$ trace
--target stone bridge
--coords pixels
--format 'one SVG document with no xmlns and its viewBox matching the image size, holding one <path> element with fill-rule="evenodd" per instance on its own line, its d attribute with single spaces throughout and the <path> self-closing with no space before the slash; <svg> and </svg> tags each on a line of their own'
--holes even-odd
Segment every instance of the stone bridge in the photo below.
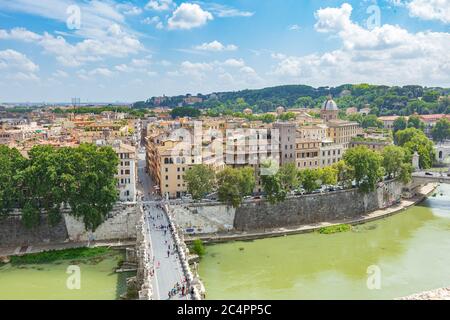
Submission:
<svg viewBox="0 0 450 320">
<path fill-rule="evenodd" d="M 446 143 L 442 144 L 439 144 L 435 146 L 436 155 L 436 159 L 439 163 L 444 164 L 448 164 L 450 161 L 450 143 Z"/>
<path fill-rule="evenodd" d="M 429 183 L 445 183 L 450 184 L 450 171 L 449 169 L 448 173 L 442 172 L 435 172 L 419 171 L 415 172 L 412 174 L 413 182 L 414 185 L 423 185 Z"/>
</svg>

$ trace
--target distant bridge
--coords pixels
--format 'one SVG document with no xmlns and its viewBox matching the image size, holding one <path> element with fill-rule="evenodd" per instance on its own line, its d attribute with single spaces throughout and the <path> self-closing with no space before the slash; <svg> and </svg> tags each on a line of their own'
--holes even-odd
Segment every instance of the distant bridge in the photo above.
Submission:
<svg viewBox="0 0 450 320">
<path fill-rule="evenodd" d="M 419 184 L 434 183 L 446 183 L 450 184 L 450 169 L 449 172 L 437 172 L 419 171 L 412 173 L 412 177 L 415 183 Z"/>
</svg>

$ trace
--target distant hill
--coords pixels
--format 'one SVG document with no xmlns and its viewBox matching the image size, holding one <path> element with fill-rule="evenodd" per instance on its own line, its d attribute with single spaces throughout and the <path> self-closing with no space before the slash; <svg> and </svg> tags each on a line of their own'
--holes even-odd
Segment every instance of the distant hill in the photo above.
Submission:
<svg viewBox="0 0 450 320">
<path fill-rule="evenodd" d="M 362 84 L 355 85 L 347 84 L 336 87 L 322 87 L 316 88 L 305 85 L 288 85 L 252 90 L 246 90 L 231 92 L 217 92 L 209 94 L 200 94 L 193 96 L 153 97 L 145 101 L 136 102 L 132 107 L 136 108 L 173 107 L 189 105 L 201 109 L 208 109 L 213 113 L 242 112 L 245 108 L 250 108 L 256 113 L 272 111 L 281 105 L 287 108 L 300 107 L 314 108 L 320 106 L 328 95 L 332 95 L 340 108 L 356 107 L 360 109 L 368 105 L 373 109 L 375 114 L 382 115 L 389 115 L 393 114 L 408 115 L 416 112 L 421 114 L 434 113 L 450 113 L 448 98 L 442 98 L 450 94 L 450 88 L 429 88 L 416 85 L 402 86 L 404 87 Z"/>
</svg>

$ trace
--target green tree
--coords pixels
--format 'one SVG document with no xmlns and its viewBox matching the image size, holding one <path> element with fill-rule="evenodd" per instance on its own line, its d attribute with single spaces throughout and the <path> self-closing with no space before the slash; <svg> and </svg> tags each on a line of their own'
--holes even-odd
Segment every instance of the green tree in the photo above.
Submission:
<svg viewBox="0 0 450 320">
<path fill-rule="evenodd" d="M 436 102 L 438 99 L 440 95 L 439 91 L 431 90 L 430 91 L 426 91 L 423 96 L 423 101 L 428 102 Z"/>
<path fill-rule="evenodd" d="M 425 125 L 417 115 L 412 115 L 414 116 L 410 116 L 408 120 L 408 128 L 414 128 L 422 130 L 424 129 Z"/>
<path fill-rule="evenodd" d="M 272 174 L 270 175 L 261 175 L 261 181 L 264 192 L 269 202 L 273 204 L 284 201 L 286 199 L 287 193 L 285 189 L 283 188 L 279 174 Z"/>
<path fill-rule="evenodd" d="M 383 166 L 386 173 L 390 178 L 395 178 L 400 172 L 403 163 L 405 158 L 405 153 L 402 147 L 394 146 L 388 146 L 384 148 L 382 153 L 383 161 Z"/>
<path fill-rule="evenodd" d="M 322 184 L 327 185 L 336 185 L 338 180 L 338 170 L 331 166 L 327 166 L 329 167 L 325 167 L 319 170 L 320 174 L 320 178 L 322 182 Z"/>
<path fill-rule="evenodd" d="M 362 192 L 367 193 L 375 190 L 377 182 L 381 179 L 383 175 L 382 165 L 382 158 L 380 154 L 376 152 L 370 150 L 365 146 L 361 146 L 347 150 L 344 156 L 344 160 L 347 164 L 353 168 L 355 180 L 359 188 Z"/>
<path fill-rule="evenodd" d="M 115 177 L 119 161 L 116 152 L 110 147 L 97 147 L 91 144 L 83 144 L 79 147 L 72 150 L 73 154 L 68 156 L 68 161 L 74 169 L 73 172 L 76 183 L 71 183 L 73 180 L 67 176 L 67 181 L 71 184 L 67 186 L 70 192 L 68 201 L 73 215 L 82 219 L 85 225 L 86 229 L 95 231 L 105 219 L 107 215 L 112 209 L 118 198 L 117 181 Z"/>
<path fill-rule="evenodd" d="M 431 133 L 434 140 L 434 141 L 439 142 L 446 141 L 444 140 L 450 139 L 450 121 L 445 118 L 441 118 L 436 124 Z"/>
<path fill-rule="evenodd" d="M 406 129 L 408 125 L 407 121 L 405 117 L 400 117 L 396 119 L 393 124 L 393 129 L 394 133 L 398 131 Z"/>
<path fill-rule="evenodd" d="M 239 168 L 241 169 L 227 167 L 217 175 L 218 185 L 218 196 L 220 201 L 228 205 L 230 205 L 236 208 L 240 206 L 244 197 L 252 194 L 255 186 L 255 179 L 254 172 L 253 168 L 249 167 Z"/>
<path fill-rule="evenodd" d="M 195 165 L 189 170 L 185 173 L 184 179 L 187 184 L 187 188 L 188 192 L 192 195 L 193 199 L 198 200 L 202 199 L 204 196 L 213 191 L 215 183 L 215 172 L 209 167 L 205 165 Z"/>
<path fill-rule="evenodd" d="M 17 149 L 11 149 L 5 145 L 0 145 L 0 215 L 10 213 L 18 204 L 20 193 L 19 174 L 20 172 L 26 164 L 26 159 L 21 155 Z"/>
<path fill-rule="evenodd" d="M 361 125 L 364 128 L 383 128 L 384 125 L 382 121 L 378 119 L 376 115 L 368 115 L 364 117 L 363 117 Z"/>
<path fill-rule="evenodd" d="M 432 141 L 426 137 L 426 136 L 421 130 L 414 128 L 407 128 L 407 129 L 396 132 L 396 141 L 399 146 L 403 147 L 409 151 L 409 154 L 412 154 L 417 151 L 420 157 L 420 162 L 419 164 L 422 169 L 428 169 L 432 167 L 435 156 L 434 145 Z"/>
<path fill-rule="evenodd" d="M 261 180 L 264 191 L 269 201 L 274 204 L 285 200 L 287 195 L 289 191 L 294 189 L 299 186 L 298 172 L 294 163 L 289 163 L 281 166 L 277 172 L 270 172 L 273 167 L 274 169 L 273 162 L 269 161 L 262 164 L 262 168 L 267 170 L 266 171 L 273 174 L 261 174 Z"/>
<path fill-rule="evenodd" d="M 173 119 L 185 117 L 196 118 L 200 116 L 201 114 L 200 110 L 190 107 L 176 107 L 178 108 L 174 108 L 171 112 L 171 116 Z"/>
<path fill-rule="evenodd" d="M 278 116 L 278 119 L 283 121 L 287 121 L 296 119 L 296 114 L 292 112 L 286 112 Z"/>
<path fill-rule="evenodd" d="M 408 184 L 412 179 L 413 167 L 411 163 L 402 163 L 400 169 L 398 178 L 405 184 Z"/>
<path fill-rule="evenodd" d="M 354 171 L 352 167 L 348 165 L 345 161 L 341 160 L 333 165 L 333 167 L 336 171 L 337 173 L 337 179 L 340 184 L 344 187 L 349 189 L 352 185 L 352 181 L 354 180 Z"/>
<path fill-rule="evenodd" d="M 321 176 L 319 170 L 315 169 L 304 169 L 299 172 L 300 176 L 300 180 L 302 181 L 302 185 L 306 192 L 310 193 L 316 190 L 320 187 L 320 182 Z"/>
<path fill-rule="evenodd" d="M 297 169 L 295 163 L 288 163 L 281 166 L 277 174 L 280 178 L 280 181 L 282 186 L 284 190 L 289 191 L 295 189 L 299 186 L 300 183 Z"/>
</svg>

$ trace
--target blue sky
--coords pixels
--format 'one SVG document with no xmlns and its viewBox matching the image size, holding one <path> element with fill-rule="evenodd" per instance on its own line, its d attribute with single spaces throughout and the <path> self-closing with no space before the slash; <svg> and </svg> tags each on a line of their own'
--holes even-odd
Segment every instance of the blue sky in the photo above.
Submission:
<svg viewBox="0 0 450 320">
<path fill-rule="evenodd" d="M 69 101 L 73 97 L 79 97 L 84 101 L 135 101 L 162 94 L 206 93 L 287 84 L 306 84 L 316 86 L 332 86 L 348 83 L 366 83 L 395 85 L 416 84 L 431 86 L 450 86 L 450 0 L 365 0 L 361 1 L 313 0 L 210 0 L 194 1 L 166 0 L 91 1 L 57 0 L 0 0 L 0 102 L 50 102 Z"/>
</svg>

